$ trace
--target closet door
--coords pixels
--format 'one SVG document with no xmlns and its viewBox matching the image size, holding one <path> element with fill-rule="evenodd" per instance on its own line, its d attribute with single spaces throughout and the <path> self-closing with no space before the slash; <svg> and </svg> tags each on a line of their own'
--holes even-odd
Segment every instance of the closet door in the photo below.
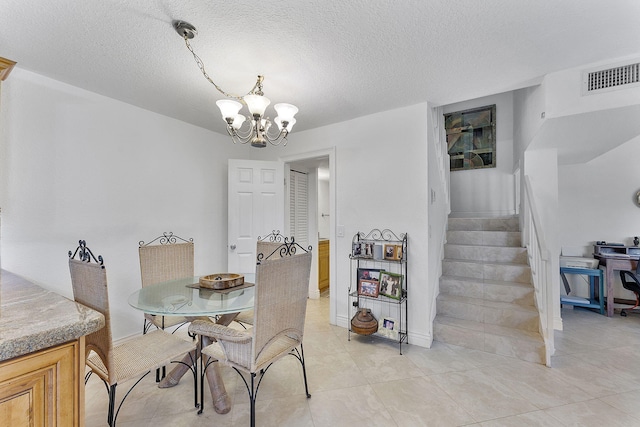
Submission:
<svg viewBox="0 0 640 427">
<path fill-rule="evenodd" d="M 308 228 L 309 230 L 308 195 L 308 174 L 291 169 L 289 179 L 289 189 L 290 201 L 289 205 L 290 213 L 290 236 L 295 237 L 296 242 L 306 248 L 309 244 Z"/>
</svg>

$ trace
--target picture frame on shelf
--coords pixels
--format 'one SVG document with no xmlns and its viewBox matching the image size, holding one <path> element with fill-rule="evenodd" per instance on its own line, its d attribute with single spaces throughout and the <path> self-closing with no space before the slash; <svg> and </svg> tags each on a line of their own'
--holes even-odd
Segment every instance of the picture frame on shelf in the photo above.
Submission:
<svg viewBox="0 0 640 427">
<path fill-rule="evenodd" d="M 397 322 L 394 318 L 388 317 L 384 317 L 379 320 L 378 333 L 383 336 L 389 338 L 396 340 L 398 339 L 398 333 Z"/>
<path fill-rule="evenodd" d="M 384 259 L 389 260 L 394 260 L 395 258 L 396 249 L 396 245 L 392 244 L 386 244 L 384 245 L 384 249 L 383 256 L 384 254 Z"/>
<path fill-rule="evenodd" d="M 379 281 L 374 280 L 358 279 L 358 296 L 365 296 L 375 298 L 377 298 L 379 294 L 379 287 L 380 289 Z"/>
<path fill-rule="evenodd" d="M 373 258 L 373 250 L 374 244 L 369 242 L 362 242 L 360 243 L 361 247 L 361 257 L 364 258 Z"/>
<path fill-rule="evenodd" d="M 403 258 L 403 246 L 401 245 L 396 245 L 395 252 L 395 260 L 402 260 Z"/>
<path fill-rule="evenodd" d="M 388 272 L 386 271 L 381 271 L 379 278 L 379 293 L 387 297 L 398 300 L 401 300 L 402 296 L 402 291 L 403 275 L 401 274 Z"/>
<path fill-rule="evenodd" d="M 362 254 L 362 247 L 360 242 L 354 242 L 352 246 L 352 255 L 355 257 L 360 257 Z"/>
<path fill-rule="evenodd" d="M 357 279 L 359 280 L 378 281 L 379 283 L 379 280 L 381 269 L 363 268 L 358 268 L 357 271 Z"/>
</svg>

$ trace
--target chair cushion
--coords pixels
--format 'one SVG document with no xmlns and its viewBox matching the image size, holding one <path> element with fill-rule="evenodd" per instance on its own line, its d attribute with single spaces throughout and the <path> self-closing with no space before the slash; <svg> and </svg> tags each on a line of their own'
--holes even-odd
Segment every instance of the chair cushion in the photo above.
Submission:
<svg viewBox="0 0 640 427">
<path fill-rule="evenodd" d="M 269 344 L 258 357 L 253 367 L 247 366 L 236 360 L 228 359 L 220 343 L 216 342 L 204 348 L 202 353 L 215 359 L 227 365 L 232 366 L 247 372 L 257 372 L 286 355 L 300 344 L 300 341 L 284 335 L 280 335 Z"/>
<path fill-rule="evenodd" d="M 137 336 L 113 347 L 113 353 L 115 372 L 112 381 L 109 385 L 121 383 L 134 378 L 138 378 L 146 372 L 165 366 L 174 360 L 179 360 L 187 353 L 196 349 L 195 341 L 188 341 L 176 336 L 160 330 L 155 330 L 146 334 Z M 93 352 L 87 360 L 87 365 L 101 378 L 108 382 L 107 370 L 99 356 Z"/>
</svg>

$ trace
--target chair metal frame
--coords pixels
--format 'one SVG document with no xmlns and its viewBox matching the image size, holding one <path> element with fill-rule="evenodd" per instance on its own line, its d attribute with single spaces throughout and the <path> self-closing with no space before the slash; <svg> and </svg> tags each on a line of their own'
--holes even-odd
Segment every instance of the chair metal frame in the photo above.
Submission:
<svg viewBox="0 0 640 427">
<path fill-rule="evenodd" d="M 188 244 L 194 245 L 193 238 L 185 239 L 181 237 L 174 235 L 173 232 L 164 232 L 163 234 L 146 243 L 143 241 L 139 241 L 139 251 L 142 285 L 143 287 L 151 285 L 156 283 L 145 283 L 145 274 L 142 265 L 142 252 L 143 248 L 157 246 L 164 247 L 165 245 Z M 165 324 L 165 316 L 161 316 L 161 321 L 159 325 L 151 320 L 157 316 L 145 315 L 143 327 L 143 334 L 146 334 L 153 325 L 163 330 L 168 327 L 178 325 L 173 331 L 174 332 L 183 326 L 190 322 L 186 320 L 170 324 Z M 191 274 L 193 277 L 193 251 L 192 256 Z M 152 245 L 157 241 L 158 245 Z M 168 278 L 165 280 L 170 280 L 173 278 Z"/>
<path fill-rule="evenodd" d="M 627 310 L 633 310 L 640 305 L 640 259 L 638 259 L 637 266 L 635 272 L 631 270 L 620 270 L 619 272 L 621 281 L 624 288 L 633 292 L 634 292 L 636 299 L 635 305 L 633 307 L 621 310 L 620 315 L 626 318 L 627 314 Z M 632 280 L 628 281 L 627 282 L 627 277 Z"/>
<path fill-rule="evenodd" d="M 292 355 L 301 363 L 306 397 L 310 398 L 302 340 L 304 325 L 300 333 L 299 341 L 289 338 L 293 342 L 298 343 L 285 353 L 280 353 L 275 358 L 259 369 L 254 369 L 228 360 L 224 361 L 234 369 L 244 382 L 250 400 L 251 420 L 251 426 L 255 427 L 256 415 L 256 401 L 262 380 L 269 369 L 272 365 L 286 355 Z M 220 325 L 212 325 L 205 322 L 195 321 L 190 325 L 190 331 L 200 335 L 199 343 L 201 356 L 200 365 L 200 399 L 202 404 L 204 395 L 203 385 L 207 368 L 219 360 L 207 354 L 207 349 L 204 345 L 204 337 L 212 337 L 221 342 L 231 342 L 255 345 L 256 335 L 247 331 L 236 331 Z M 308 264 L 306 274 L 307 281 L 299 285 L 308 290 L 308 280 L 310 272 L 311 256 L 311 245 L 306 249 L 296 243 L 294 238 L 287 238 L 280 235 L 282 239 L 276 247 L 268 246 L 269 254 L 257 253 L 257 263 L 256 286 L 261 286 L 259 277 L 261 265 L 266 265 L 271 262 L 282 263 L 298 255 L 308 256 Z M 259 292 L 256 288 L 256 309 L 259 309 Z M 249 362 L 253 365 L 257 363 L 257 359 L 253 359 Z M 255 353 L 256 349 L 251 351 L 253 357 L 257 357 Z M 203 405 L 200 406 L 199 414 L 203 412 Z M 249 374 L 249 379 L 242 373 Z M 276 237 L 279 233 L 273 232 Z M 267 344 L 261 350 L 267 348 Z M 216 334 L 221 331 L 221 335 Z"/>
<path fill-rule="evenodd" d="M 80 240 L 77 250 L 68 252 L 74 300 L 104 314 L 106 326 L 86 337 L 86 363 L 90 370 L 85 374 L 85 385 L 94 372 L 103 381 L 109 396 L 107 422 L 110 427 L 114 427 L 120 410 L 124 402 L 131 392 L 156 366 L 167 362 L 183 364 L 191 370 L 194 378 L 194 396 L 195 406 L 198 407 L 197 379 L 197 362 L 192 356 L 190 365 L 181 361 L 169 360 L 191 352 L 197 349 L 196 345 L 160 330 L 155 331 L 129 340 L 118 346 L 114 346 L 111 333 L 109 301 L 106 272 L 102 255 L 96 257 L 86 245 L 86 240 Z M 135 373 L 118 370 L 118 359 L 115 354 L 119 348 L 125 348 L 128 353 L 140 351 L 139 365 L 132 369 Z M 116 389 L 119 381 L 125 382 L 136 377 L 140 372 L 144 372 L 128 390 L 116 408 Z M 166 356 L 154 350 L 157 346 L 164 348 L 164 343 L 175 346 L 173 354 Z M 87 282 L 79 283 L 80 278 L 87 280 Z M 143 354 L 145 349 L 150 349 L 147 355 Z"/>
</svg>

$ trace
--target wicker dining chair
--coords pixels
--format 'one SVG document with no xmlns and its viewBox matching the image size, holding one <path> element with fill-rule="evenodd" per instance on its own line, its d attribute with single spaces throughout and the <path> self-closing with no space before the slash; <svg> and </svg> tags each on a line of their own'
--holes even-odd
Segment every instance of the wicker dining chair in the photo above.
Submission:
<svg viewBox="0 0 640 427">
<path fill-rule="evenodd" d="M 302 367 L 306 396 L 311 397 L 309 393 L 302 345 L 312 256 L 311 248 L 305 249 L 293 242 L 282 243 L 283 250 L 268 258 L 259 258 L 256 271 L 253 327 L 247 330 L 239 330 L 207 322 L 193 321 L 189 327 L 190 332 L 212 338 L 218 341 L 201 350 L 202 354 L 203 371 L 212 363 L 217 361 L 233 368 L 242 377 L 249 395 L 251 411 L 251 426 L 255 426 L 255 404 L 259 387 L 263 377 L 271 365 L 283 357 L 290 354 L 298 359 Z M 208 360 L 204 361 L 204 355 L 209 356 Z M 249 380 L 242 374 L 248 374 Z M 200 391 L 202 400 L 203 387 Z"/>
<path fill-rule="evenodd" d="M 277 249 L 282 246 L 286 238 L 278 231 L 274 231 L 265 237 L 258 237 L 256 245 L 256 257 L 267 257 L 271 258 L 280 257 L 279 251 Z M 246 327 L 253 324 L 254 313 L 252 309 L 238 314 L 234 320 L 244 327 Z"/>
<path fill-rule="evenodd" d="M 177 279 L 194 276 L 194 246 L 193 239 L 186 240 L 176 236 L 171 232 L 166 232 L 148 243 L 139 241 L 139 256 L 142 287 Z M 143 333 L 147 333 L 152 326 L 163 329 L 179 325 L 176 329 L 188 323 L 187 318 L 180 316 L 161 316 L 145 313 L 144 316 Z"/>
<path fill-rule="evenodd" d="M 106 384 L 109 395 L 109 403 L 107 421 L 109 426 L 114 427 L 120 408 L 131 391 L 151 370 L 157 369 L 175 360 L 179 360 L 183 355 L 197 349 L 194 341 L 188 341 L 159 329 L 127 340 L 121 344 L 113 346 L 106 271 L 102 256 L 95 257 L 84 240 L 80 240 L 75 252 L 69 251 L 69 265 L 73 290 L 74 300 L 103 314 L 105 318 L 105 327 L 87 336 L 85 340 L 86 364 L 90 369 L 85 378 L 85 384 L 93 372 Z M 117 385 L 138 377 L 138 379 L 125 394 L 117 408 L 115 406 Z M 190 367 L 194 377 L 194 387 L 197 387 L 197 372 L 195 360 Z M 197 388 L 194 392 L 197 401 Z"/>
</svg>

